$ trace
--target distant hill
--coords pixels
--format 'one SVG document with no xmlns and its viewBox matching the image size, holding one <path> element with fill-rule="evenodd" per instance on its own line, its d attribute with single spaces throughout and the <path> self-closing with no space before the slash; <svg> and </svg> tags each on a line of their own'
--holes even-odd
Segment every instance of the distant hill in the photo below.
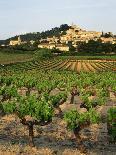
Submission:
<svg viewBox="0 0 116 155">
<path fill-rule="evenodd" d="M 1 45 L 6 43 L 6 40 L 0 40 L 0 45 Z"/>
<path fill-rule="evenodd" d="M 67 25 L 67 24 L 62 24 L 60 27 L 56 27 L 51 29 L 51 30 L 44 31 L 40 33 L 40 32 L 29 33 L 20 35 L 22 41 L 26 41 L 35 40 L 33 41 L 40 40 L 42 37 L 43 39 L 47 37 L 58 36 L 56 37 L 60 36 L 61 31 L 63 33 L 64 33 L 68 30 L 70 26 Z M 0 40 L 0 45 L 5 44 L 9 44 L 9 41 L 12 40 L 17 40 L 17 36 L 18 38 L 17 34 L 16 36 L 9 38 L 5 40 Z"/>
</svg>

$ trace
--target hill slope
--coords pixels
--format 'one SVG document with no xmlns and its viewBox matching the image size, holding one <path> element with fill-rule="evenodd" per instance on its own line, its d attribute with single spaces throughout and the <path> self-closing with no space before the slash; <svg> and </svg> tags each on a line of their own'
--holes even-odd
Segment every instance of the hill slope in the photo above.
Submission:
<svg viewBox="0 0 116 155">
<path fill-rule="evenodd" d="M 40 33 L 41 32 L 36 32 L 24 34 L 20 35 L 22 41 L 39 40 L 39 39 L 48 37 L 57 36 L 58 37 L 62 31 L 62 33 L 66 33 L 64 32 L 69 29 L 69 26 L 66 24 L 64 24 L 59 27 L 52 28 L 51 30 L 44 31 Z M 0 45 L 4 44 L 8 44 L 10 40 L 16 40 L 18 36 L 17 35 L 15 36 L 5 40 L 0 40 Z"/>
</svg>

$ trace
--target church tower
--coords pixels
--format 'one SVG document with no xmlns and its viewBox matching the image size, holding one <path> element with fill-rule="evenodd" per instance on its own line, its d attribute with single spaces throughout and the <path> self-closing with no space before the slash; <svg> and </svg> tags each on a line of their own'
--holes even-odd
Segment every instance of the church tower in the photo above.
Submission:
<svg viewBox="0 0 116 155">
<path fill-rule="evenodd" d="M 19 35 L 18 40 L 18 45 L 22 44 L 21 43 L 21 37 Z"/>
</svg>

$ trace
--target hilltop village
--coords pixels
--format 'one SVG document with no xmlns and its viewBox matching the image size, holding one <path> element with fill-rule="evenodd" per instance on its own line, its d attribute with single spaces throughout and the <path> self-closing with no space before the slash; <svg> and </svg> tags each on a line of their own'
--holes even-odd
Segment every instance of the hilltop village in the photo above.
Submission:
<svg viewBox="0 0 116 155">
<path fill-rule="evenodd" d="M 104 36 L 103 32 L 89 31 L 82 29 L 81 28 L 77 26 L 72 24 L 66 32 L 62 31 L 60 32 L 60 36 L 47 37 L 43 39 L 42 37 L 38 42 L 38 48 L 56 49 L 57 49 L 61 51 L 69 51 L 70 47 L 71 46 L 75 48 L 77 48 L 79 43 L 82 42 L 86 42 L 87 44 L 89 40 L 93 40 L 96 41 L 100 40 L 103 43 L 107 43 L 116 44 L 116 39 L 110 31 L 108 34 L 106 34 L 110 36 L 106 37 Z M 19 35 L 18 40 L 10 40 L 9 46 L 12 46 L 19 45 L 27 43 L 26 41 L 22 41 L 20 36 Z M 35 41 L 31 39 L 30 44 L 34 44 Z"/>
</svg>

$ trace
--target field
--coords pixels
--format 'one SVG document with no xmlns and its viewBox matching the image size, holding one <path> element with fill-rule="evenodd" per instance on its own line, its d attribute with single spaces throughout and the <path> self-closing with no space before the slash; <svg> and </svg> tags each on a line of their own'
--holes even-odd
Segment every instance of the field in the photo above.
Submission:
<svg viewBox="0 0 116 155">
<path fill-rule="evenodd" d="M 13 70 L 14 69 L 15 71 L 20 69 L 21 70 L 30 70 L 35 69 L 42 70 L 40 69 L 49 70 L 70 70 L 74 71 L 78 73 L 82 71 L 87 72 L 94 72 L 111 71 L 115 71 L 116 69 L 116 61 L 114 60 L 82 60 L 68 59 L 62 60 L 64 59 L 55 58 L 55 59 L 39 61 L 31 61 L 22 63 L 10 64 L 4 66 L 1 66 L 1 69 L 9 70 L 9 69 Z"/>
<path fill-rule="evenodd" d="M 114 155 L 116 151 L 116 147 L 115 143 L 116 137 L 115 115 L 116 107 L 116 75 L 115 71 L 116 67 L 116 63 L 115 59 L 106 60 L 86 60 L 70 58 L 62 58 L 60 57 L 47 60 L 33 60 L 26 62 L 20 62 L 12 64 L 1 65 L 0 70 L 0 118 L 0 155 L 14 154 L 30 155 L 34 154 L 35 155 L 61 155 L 59 154 L 68 155 Z M 33 143 L 35 147 L 32 147 Z"/>
<path fill-rule="evenodd" d="M 33 58 L 32 54 L 25 54 L 21 53 L 23 54 L 17 53 L 9 53 L 7 52 L 6 54 L 2 52 L 0 52 L 0 64 L 6 64 L 20 62 L 32 60 L 32 56 Z"/>
</svg>

